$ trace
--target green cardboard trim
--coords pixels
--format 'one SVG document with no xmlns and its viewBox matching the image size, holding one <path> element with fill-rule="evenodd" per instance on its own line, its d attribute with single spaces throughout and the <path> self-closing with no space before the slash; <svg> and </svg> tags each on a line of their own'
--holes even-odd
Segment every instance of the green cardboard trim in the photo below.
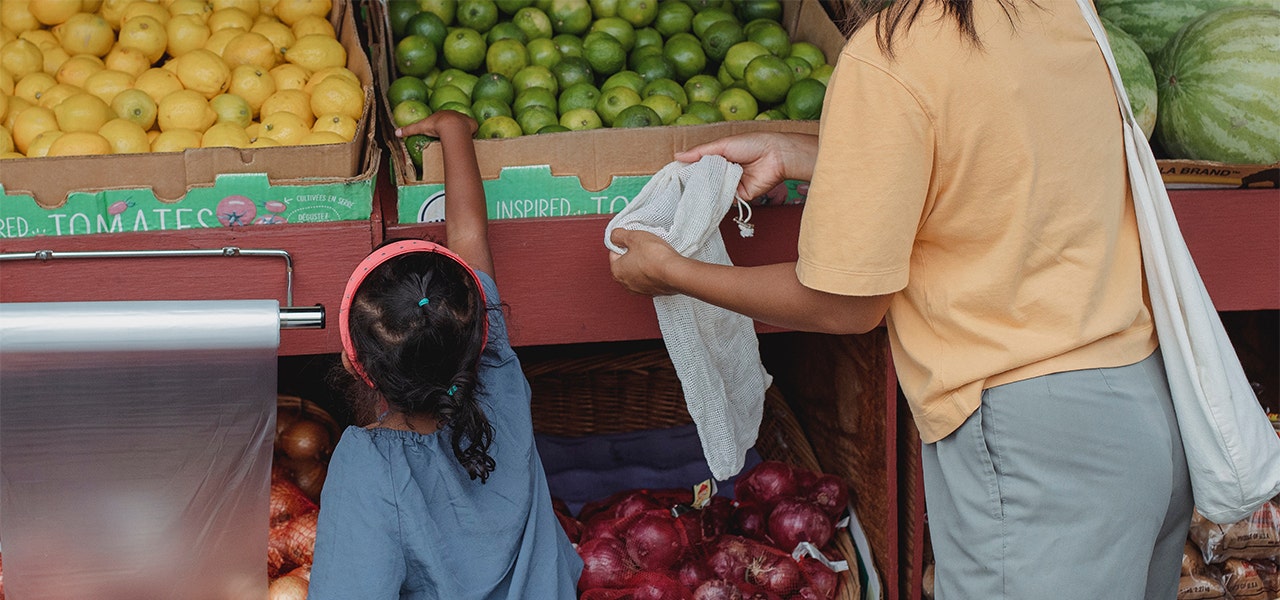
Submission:
<svg viewBox="0 0 1280 600">
<path fill-rule="evenodd" d="M 555 176 L 548 165 L 503 167 L 498 178 L 484 181 L 488 217 L 493 220 L 612 214 L 619 212 L 639 194 L 653 175 L 615 176 L 606 188 L 597 192 L 585 190 L 577 176 Z M 444 220 L 444 184 L 398 185 L 398 217 L 400 223 L 419 223 L 440 222 Z M 803 182 L 788 181 L 754 204 L 791 204 L 803 202 L 807 184 Z"/>
<path fill-rule="evenodd" d="M 371 217 L 374 178 L 370 177 L 347 182 L 288 185 L 271 185 L 265 173 L 219 175 L 212 187 L 193 187 L 180 202 L 159 201 L 150 188 L 71 193 L 63 205 L 52 209 L 41 207 L 31 195 L 8 194 L 0 184 L 0 238 L 14 238 L 171 230 L 293 223 L 367 220 Z"/>
</svg>

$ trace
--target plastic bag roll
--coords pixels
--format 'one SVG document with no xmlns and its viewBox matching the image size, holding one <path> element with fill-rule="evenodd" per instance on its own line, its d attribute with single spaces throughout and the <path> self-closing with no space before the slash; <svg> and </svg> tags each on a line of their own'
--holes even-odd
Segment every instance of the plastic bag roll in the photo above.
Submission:
<svg viewBox="0 0 1280 600">
<path fill-rule="evenodd" d="M 278 303 L 258 301 L 50 303 L 0 304 L 0 537 L 3 541 L 5 594 L 20 599 L 240 599 L 265 597 L 269 480 L 274 433 L 279 332 Z"/>
</svg>

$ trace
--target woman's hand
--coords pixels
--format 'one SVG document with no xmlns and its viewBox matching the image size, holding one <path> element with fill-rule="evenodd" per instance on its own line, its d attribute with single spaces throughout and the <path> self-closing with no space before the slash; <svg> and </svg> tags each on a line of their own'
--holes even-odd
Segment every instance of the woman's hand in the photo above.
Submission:
<svg viewBox="0 0 1280 600">
<path fill-rule="evenodd" d="M 743 167 L 743 173 L 736 191 L 743 200 L 752 200 L 765 194 L 787 178 L 807 181 L 811 178 L 817 150 L 817 136 L 803 134 L 762 132 L 728 136 L 675 154 L 674 159 L 684 162 L 695 162 L 707 155 L 718 155 Z"/>
<path fill-rule="evenodd" d="M 666 277 L 667 268 L 678 261 L 687 260 L 659 237 L 649 232 L 617 228 L 613 231 L 610 238 L 613 243 L 628 250 L 625 254 L 610 253 L 611 272 L 615 280 L 631 292 L 649 296 L 678 294 Z"/>
<path fill-rule="evenodd" d="M 479 128 L 477 122 L 471 117 L 459 112 L 451 110 L 441 110 L 433 113 L 426 118 L 397 129 L 395 133 L 397 137 L 403 138 L 411 135 L 420 134 L 438 138 L 455 135 L 471 138 Z"/>
</svg>

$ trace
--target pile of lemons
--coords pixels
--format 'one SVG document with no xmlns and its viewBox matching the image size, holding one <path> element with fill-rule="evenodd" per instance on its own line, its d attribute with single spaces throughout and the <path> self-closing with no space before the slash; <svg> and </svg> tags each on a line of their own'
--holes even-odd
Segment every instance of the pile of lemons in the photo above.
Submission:
<svg viewBox="0 0 1280 600">
<path fill-rule="evenodd" d="M 354 138 L 366 99 L 361 81 L 347 67 L 347 54 L 328 18 L 332 0 L 1 0 L 0 5 L 0 158 L 181 151 L 190 148 L 222 146 L 257 148 L 275 146 L 344 143 Z"/>
</svg>

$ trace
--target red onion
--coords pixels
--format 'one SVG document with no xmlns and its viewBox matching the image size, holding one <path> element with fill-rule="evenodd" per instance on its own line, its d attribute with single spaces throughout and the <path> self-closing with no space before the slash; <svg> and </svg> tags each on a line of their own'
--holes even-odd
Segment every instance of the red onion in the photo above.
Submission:
<svg viewBox="0 0 1280 600">
<path fill-rule="evenodd" d="M 782 600 L 782 597 L 769 591 L 750 584 L 743 583 L 738 585 L 741 592 L 743 600 Z"/>
<path fill-rule="evenodd" d="M 803 576 L 797 563 L 790 556 L 776 555 L 756 562 L 748 569 L 748 580 L 758 585 L 767 591 L 782 595 L 789 595 L 795 592 L 803 582 Z"/>
<path fill-rule="evenodd" d="M 794 498 L 780 500 L 770 514 L 768 520 L 768 531 L 771 538 L 779 548 L 789 551 L 802 541 L 808 541 L 819 547 L 825 546 L 831 539 L 834 533 L 834 525 L 830 517 L 814 503 Z"/>
<path fill-rule="evenodd" d="M 713 574 L 709 568 L 700 560 L 696 560 L 691 558 L 687 558 L 676 568 L 676 578 L 679 583 L 690 589 L 695 589 L 705 582 L 713 578 Z"/>
<path fill-rule="evenodd" d="M 799 562 L 801 570 L 810 583 L 809 587 L 818 595 L 814 597 L 832 600 L 835 596 L 838 585 L 838 575 L 824 564 L 807 556 L 803 556 Z"/>
<path fill-rule="evenodd" d="M 669 577 L 659 573 L 642 571 L 633 576 L 627 585 L 632 589 L 631 600 L 691 600 L 691 595 L 689 590 Z"/>
<path fill-rule="evenodd" d="M 836 517 L 846 510 L 849 500 L 848 490 L 843 481 L 837 476 L 830 474 L 823 474 L 817 478 L 813 485 L 804 497 L 813 502 L 831 516 Z"/>
<path fill-rule="evenodd" d="M 645 511 L 665 508 L 655 499 L 646 492 L 642 490 L 636 490 L 622 497 L 613 505 L 613 517 L 622 519 L 630 517 Z"/>
<path fill-rule="evenodd" d="M 787 464 L 777 461 L 765 461 L 754 467 L 737 480 L 734 486 L 735 497 L 740 500 L 759 502 L 771 507 L 782 498 L 796 495 L 797 491 L 796 478 L 793 468 Z"/>
<path fill-rule="evenodd" d="M 737 583 L 746 581 L 747 575 L 747 569 L 752 559 L 750 551 L 747 544 L 751 543 L 746 539 L 738 536 L 724 535 L 705 545 L 705 549 L 709 552 L 705 560 L 707 566 L 716 577 Z"/>
<path fill-rule="evenodd" d="M 809 586 L 804 586 L 795 595 L 796 600 L 830 600 L 830 598 L 821 595 Z"/>
<path fill-rule="evenodd" d="M 660 571 L 670 569 L 683 557 L 688 546 L 687 538 L 675 517 L 664 511 L 656 510 L 640 514 L 627 526 L 622 536 L 629 557 L 641 571 Z"/>
<path fill-rule="evenodd" d="M 584 568 L 578 583 L 579 591 L 585 591 L 598 588 L 621 588 L 636 569 L 628 561 L 623 543 L 613 538 L 599 538 L 590 540 L 580 545 L 577 549 L 584 562 Z"/>
<path fill-rule="evenodd" d="M 611 518 L 604 514 L 598 514 L 590 520 L 583 523 L 582 530 L 579 540 L 580 543 L 599 538 L 621 539 L 617 528 L 622 520 Z"/>
<path fill-rule="evenodd" d="M 618 589 L 597 588 L 584 591 L 578 600 L 633 600 L 632 593 L 630 589 Z"/>
<path fill-rule="evenodd" d="M 762 541 L 768 541 L 768 516 L 771 508 L 761 503 L 752 501 L 738 501 L 734 510 L 734 519 L 737 530 L 743 535 L 749 538 Z"/>
<path fill-rule="evenodd" d="M 693 594 L 693 600 L 742 600 L 742 593 L 735 585 L 728 581 L 721 579 L 714 579 L 706 582 L 696 588 Z"/>
</svg>

